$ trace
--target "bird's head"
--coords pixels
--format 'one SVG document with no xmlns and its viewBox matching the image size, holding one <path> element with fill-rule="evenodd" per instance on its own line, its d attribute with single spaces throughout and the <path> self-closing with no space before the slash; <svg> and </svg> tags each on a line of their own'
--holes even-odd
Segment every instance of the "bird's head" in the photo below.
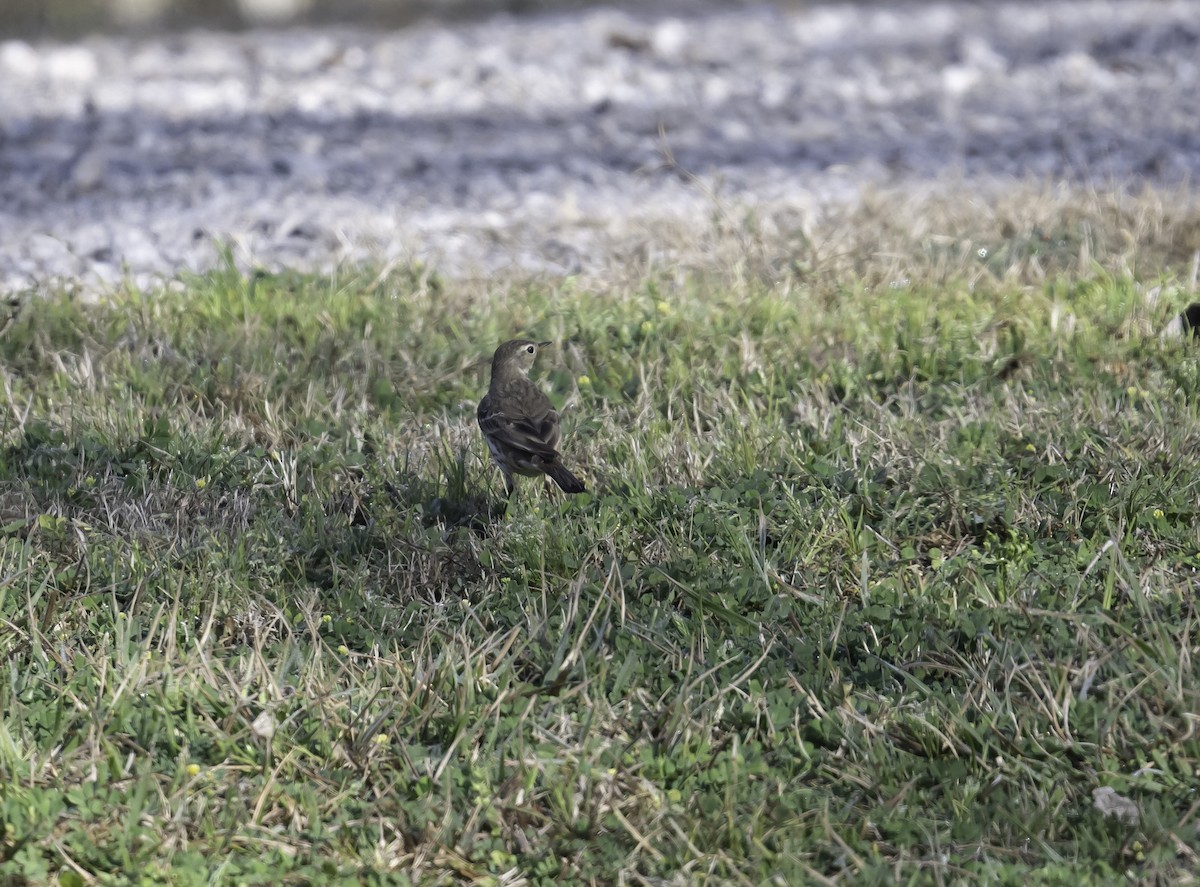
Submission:
<svg viewBox="0 0 1200 887">
<path fill-rule="evenodd" d="M 527 374 L 532 367 L 538 353 L 540 349 L 550 346 L 551 342 L 538 342 L 522 339 L 515 339 L 502 344 L 496 351 L 493 358 L 493 376 L 498 374 L 502 375 L 517 372 Z"/>
</svg>

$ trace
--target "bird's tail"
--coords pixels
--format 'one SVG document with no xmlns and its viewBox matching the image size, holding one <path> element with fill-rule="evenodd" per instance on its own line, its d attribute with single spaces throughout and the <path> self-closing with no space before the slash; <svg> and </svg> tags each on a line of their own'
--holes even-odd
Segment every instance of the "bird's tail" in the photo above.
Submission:
<svg viewBox="0 0 1200 887">
<path fill-rule="evenodd" d="M 555 482 L 562 491 L 569 494 L 581 493 L 586 489 L 583 482 L 557 461 L 546 466 L 546 472 Z"/>
</svg>

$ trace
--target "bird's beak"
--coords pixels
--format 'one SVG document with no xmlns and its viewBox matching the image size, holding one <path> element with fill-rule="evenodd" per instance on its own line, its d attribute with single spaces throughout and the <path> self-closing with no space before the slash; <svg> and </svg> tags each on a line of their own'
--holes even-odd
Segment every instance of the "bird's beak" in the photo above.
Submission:
<svg viewBox="0 0 1200 887">
<path fill-rule="evenodd" d="M 541 342 L 537 343 L 539 347 L 544 348 L 552 345 L 554 343 L 551 341 Z"/>
</svg>

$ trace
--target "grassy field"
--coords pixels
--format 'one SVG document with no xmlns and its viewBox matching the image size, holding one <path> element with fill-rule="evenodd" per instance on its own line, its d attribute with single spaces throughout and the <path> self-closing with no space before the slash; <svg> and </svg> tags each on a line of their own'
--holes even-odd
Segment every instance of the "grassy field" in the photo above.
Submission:
<svg viewBox="0 0 1200 887">
<path fill-rule="evenodd" d="M 323 276 L 226 272 L 184 281 L 183 292 L 123 293 L 92 307 L 64 295 L 26 299 L 1 326 L 0 511 L 0 884 L 1041 883 L 1191 882 L 1200 860 L 1200 693 L 1196 599 L 1200 568 L 1200 365 L 1189 341 L 1161 342 L 1155 333 L 1190 300 L 1200 213 L 1153 196 L 1076 198 L 1034 193 L 987 205 L 874 199 L 801 235 L 718 214 L 709 239 L 655 263 L 633 260 L 610 280 L 450 281 L 419 267 Z M 528 480 L 507 515 L 497 513 L 502 486 L 473 425 L 492 348 L 521 332 L 557 342 L 534 371 L 563 409 L 565 458 L 592 491 L 567 500 Z"/>
</svg>

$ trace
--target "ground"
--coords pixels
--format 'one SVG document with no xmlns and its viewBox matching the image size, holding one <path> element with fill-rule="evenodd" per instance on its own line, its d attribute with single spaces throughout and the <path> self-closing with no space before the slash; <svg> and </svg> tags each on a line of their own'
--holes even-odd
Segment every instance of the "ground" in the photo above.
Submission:
<svg viewBox="0 0 1200 887">
<path fill-rule="evenodd" d="M 656 221 L 626 253 L 611 244 L 574 272 L 521 261 L 483 277 L 456 262 L 389 256 L 255 255 L 237 242 L 189 269 L 131 266 L 105 290 L 78 268 L 19 286 L 0 320 L 0 648 L 8 652 L 0 693 L 0 876 L 15 884 L 795 883 L 1191 883 L 1200 864 L 1195 783 L 1200 754 L 1195 591 L 1200 563 L 1198 358 L 1191 338 L 1158 335 L 1196 295 L 1200 222 L 1192 190 L 1169 175 L 1186 154 L 1164 146 L 1157 174 L 1101 183 L 1076 177 L 868 182 L 810 214 L 727 194 L 677 162 L 649 177 L 653 194 L 673 178 L 704 212 Z M 529 480 L 509 507 L 473 420 L 495 344 L 518 334 L 554 342 L 534 372 L 563 413 L 563 456 L 590 493 L 553 497 Z M 1147 37 L 1091 47 L 1174 47 L 1190 33 L 1177 3 L 1133 29 Z M 86 205 L 68 197 L 6 211 L 17 242 Z M 830 32 L 838 11 L 811 12 L 827 39 L 869 45 L 886 10 L 849 10 L 857 27 Z M 96 201 L 189 178 L 178 170 L 97 180 Z M 1012 52 L 1039 59 L 1035 25 L 1080 3 L 1013 19 Z M 1131 28 L 1123 6 L 1104 7 L 1111 29 Z M 8 151 L 4 163 L 44 164 L 41 154 Z M 645 32 L 659 54 L 677 26 Z M 623 53 L 648 54 L 626 22 Z M 920 21 L 935 35 L 943 8 L 927 6 Z M 727 42 L 752 40 L 760 11 Z M 221 213 L 201 192 L 197 212 Z"/>
</svg>

